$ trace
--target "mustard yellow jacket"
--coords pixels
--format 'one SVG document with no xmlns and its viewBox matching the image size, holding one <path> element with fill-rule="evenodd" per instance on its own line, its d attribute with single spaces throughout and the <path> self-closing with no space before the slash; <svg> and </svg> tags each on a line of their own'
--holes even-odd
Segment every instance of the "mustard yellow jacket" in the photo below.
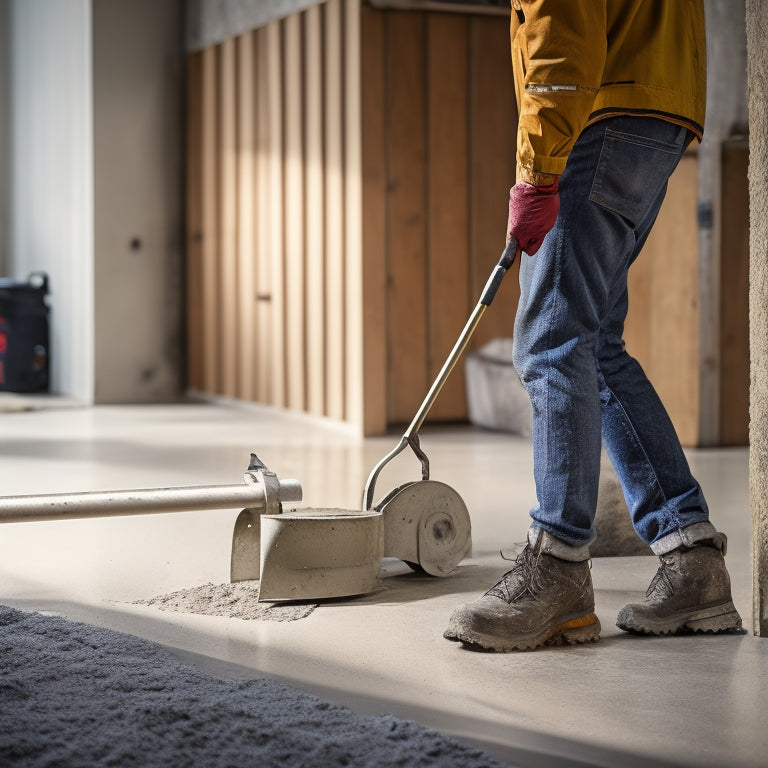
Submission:
<svg viewBox="0 0 768 768">
<path fill-rule="evenodd" d="M 511 29 L 512 57 L 519 116 L 517 143 L 517 180 L 539 185 L 552 183 L 564 170 L 567 158 L 582 129 L 599 119 L 618 114 L 651 115 L 686 126 L 700 139 L 704 122 L 706 91 L 706 62 L 703 0 L 512 0 Z"/>
</svg>

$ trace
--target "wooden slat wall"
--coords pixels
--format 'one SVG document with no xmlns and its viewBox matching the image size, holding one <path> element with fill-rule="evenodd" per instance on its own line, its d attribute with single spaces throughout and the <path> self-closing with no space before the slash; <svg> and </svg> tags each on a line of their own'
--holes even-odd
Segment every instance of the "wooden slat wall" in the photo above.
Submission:
<svg viewBox="0 0 768 768">
<path fill-rule="evenodd" d="M 696 215 L 698 164 L 695 154 L 686 154 L 671 178 L 666 198 L 654 227 L 639 258 L 632 266 L 629 273 L 629 308 L 624 335 L 628 352 L 638 360 L 658 392 L 671 417 L 683 446 L 697 446 L 699 439 L 699 334 L 698 235 Z"/>
<path fill-rule="evenodd" d="M 187 150 L 186 165 L 187 199 L 186 232 L 186 333 L 189 340 L 187 354 L 187 378 L 189 387 L 198 390 L 204 390 L 202 343 L 202 271 L 203 257 L 202 238 L 202 127 L 203 105 L 201 85 L 203 81 L 203 54 L 189 56 L 187 63 Z"/>
<path fill-rule="evenodd" d="M 322 14 L 319 5 L 307 10 L 305 25 L 304 65 L 307 96 L 305 120 L 306 126 L 306 172 L 305 179 L 308 204 L 305 213 L 306 249 L 306 278 L 307 282 L 306 309 L 308 319 L 307 338 L 307 365 L 312 374 L 308 379 L 307 410 L 314 415 L 326 415 L 326 295 L 324 283 L 325 267 L 325 239 L 323 125 L 323 73 Z"/>
<path fill-rule="evenodd" d="M 345 325 L 343 300 L 344 290 L 343 196 L 344 192 L 343 143 L 343 126 L 342 115 L 343 105 L 342 60 L 342 6 L 340 0 L 330 0 L 324 7 L 324 34 L 322 43 L 324 52 L 324 94 L 325 220 L 325 253 L 326 265 L 324 287 L 327 303 L 325 387 L 328 415 L 335 419 L 343 419 L 345 415 L 344 334 Z"/>
<path fill-rule="evenodd" d="M 427 139 L 429 170 L 427 177 L 427 276 L 427 337 L 428 341 L 427 376 L 430 382 L 435 379 L 451 349 L 471 308 L 466 284 L 470 220 L 468 144 L 470 131 L 469 110 L 469 44 L 466 20 L 459 16 L 442 14 L 427 20 L 426 60 L 426 80 L 429 85 L 426 107 L 428 116 Z M 462 418 L 466 408 L 466 397 L 462 370 L 458 366 L 433 407 L 432 418 Z"/>
<path fill-rule="evenodd" d="M 355 0 L 329 0 L 303 12 L 190 57 L 188 68 L 189 382 L 193 390 L 275 405 L 356 423 L 369 435 L 411 418 L 456 339 L 503 245 L 506 195 L 514 174 L 514 101 L 508 57 L 508 30 L 505 18 L 375 10 Z M 516 299 L 516 276 L 510 276 L 477 339 L 510 334 Z M 433 409 L 433 419 L 464 419 L 466 414 L 463 374 L 458 367 Z"/>
<path fill-rule="evenodd" d="M 218 208 L 217 204 L 219 180 L 218 150 L 217 89 L 218 54 L 214 48 L 202 52 L 201 95 L 201 128 L 202 132 L 200 144 L 201 165 L 200 196 L 200 227 L 202 251 L 201 264 L 202 285 L 201 296 L 201 326 L 199 338 L 191 342 L 201 344 L 202 370 L 202 388 L 209 392 L 221 392 L 221 349 L 219 342 L 221 335 L 221 318 L 219 310 L 218 289 L 220 282 L 220 271 L 218 242 L 219 234 Z"/>
<path fill-rule="evenodd" d="M 346 323 L 362 324 L 362 211 L 359 175 L 360 163 L 359 3 L 348 0 L 328 0 L 303 12 L 188 57 L 188 378 L 190 390 L 268 404 L 356 422 L 362 422 L 362 330 L 351 334 Z"/>
<path fill-rule="evenodd" d="M 285 349 L 287 368 L 287 407 L 296 410 L 305 410 L 306 374 L 305 320 L 304 201 L 303 105 L 302 78 L 301 18 L 296 14 L 287 18 L 283 24 L 284 70 L 284 110 L 285 116 L 284 135 L 285 139 L 284 158 L 285 209 L 284 214 L 286 330 Z"/>
<path fill-rule="evenodd" d="M 217 341 L 221 351 L 221 391 L 225 396 L 238 397 L 238 314 L 237 310 L 238 282 L 237 257 L 238 202 L 237 165 L 237 121 L 235 40 L 228 40 L 218 50 L 217 112 L 219 124 L 217 159 L 218 157 L 219 185 L 217 197 L 219 229 L 218 252 L 220 281 L 217 302 L 220 314 L 221 332 Z"/>
<path fill-rule="evenodd" d="M 747 139 L 727 141 L 723 147 L 721 193 L 722 207 L 720 297 L 720 445 L 747 445 L 749 441 L 749 389 L 750 367 L 749 336 L 749 197 L 748 177 L 749 152 Z"/>
<path fill-rule="evenodd" d="M 345 253 L 345 366 L 345 413 L 347 420 L 364 428 L 366 403 L 363 374 L 365 338 L 364 315 L 363 223 L 362 170 L 362 104 L 361 93 L 364 87 L 361 70 L 362 53 L 360 0 L 344 0 L 345 51 L 343 76 L 345 87 L 343 130 L 345 138 L 345 226 L 344 231 Z"/>
<path fill-rule="evenodd" d="M 388 162 L 386 191 L 388 295 L 387 299 L 388 421 L 406 421 L 415 411 L 427 388 L 427 266 L 427 216 L 426 185 L 427 178 L 426 113 L 424 106 L 427 94 L 424 63 L 425 23 L 424 15 L 401 12 L 388 14 L 385 30 L 387 49 L 385 53 L 385 149 Z"/>
<path fill-rule="evenodd" d="M 254 258 L 256 242 L 256 140 L 255 65 L 254 36 L 247 35 L 237 39 L 237 80 L 236 84 L 237 122 L 236 176 L 237 180 L 237 228 L 236 259 L 238 280 L 237 285 L 237 329 L 256 328 L 257 288 L 256 264 Z M 252 400 L 256 398 L 256 351 L 250 334 L 238 331 L 237 338 L 238 377 L 237 390 L 241 398 Z"/>
<path fill-rule="evenodd" d="M 384 376 L 383 393 L 365 385 L 367 423 L 386 426 L 410 421 L 455 342 L 503 248 L 509 186 L 514 182 L 516 110 L 509 54 L 508 20 L 502 17 L 376 10 L 362 7 L 363 154 L 364 267 L 379 285 L 386 281 L 385 301 L 365 310 L 376 321 L 365 325 L 367 352 L 377 326 L 387 330 L 381 341 L 387 360 L 368 353 L 366 361 Z M 474 348 L 493 337 L 510 336 L 519 293 L 516 271 L 510 274 L 476 333 Z M 462 366 L 458 365 L 432 409 L 431 420 L 464 420 L 467 412 Z M 384 275 L 374 272 L 382 260 L 386 270 Z"/>
<path fill-rule="evenodd" d="M 355 0 L 328 0 L 300 13 L 193 56 L 188 61 L 188 258 L 189 388 L 284 407 L 357 424 L 367 435 L 409 422 L 453 345 L 503 247 L 508 190 L 514 179 L 516 116 L 506 18 L 496 16 L 379 10 Z M 699 388 L 696 157 L 688 154 L 671 181 L 668 197 L 643 255 L 630 273 L 630 312 L 625 333 L 629 350 L 641 361 L 666 404 L 685 445 L 697 445 Z M 519 291 L 516 268 L 507 278 L 477 330 L 472 347 L 512 334 Z M 745 409 L 744 354 L 731 345 L 723 350 L 723 386 L 732 408 L 721 413 L 721 422 L 741 434 Z M 432 410 L 432 420 L 464 420 L 468 412 L 461 364 L 454 372 Z M 742 333 L 743 313 L 724 315 L 723 340 Z M 741 356 L 731 365 L 728 351 Z"/>
<path fill-rule="evenodd" d="M 385 146 L 385 123 L 382 109 L 386 88 L 384 52 L 386 48 L 384 14 L 363 6 L 361 18 L 361 46 L 360 61 L 361 77 L 366 86 L 361 89 L 361 193 L 364 209 L 362 233 L 363 328 L 365 340 L 363 348 L 364 413 L 363 424 L 365 434 L 381 434 L 387 427 L 387 392 L 388 386 L 386 330 L 387 320 L 387 211 L 385 201 L 387 178 L 387 158 Z M 381 329 L 375 336 L 373 329 Z"/>
</svg>

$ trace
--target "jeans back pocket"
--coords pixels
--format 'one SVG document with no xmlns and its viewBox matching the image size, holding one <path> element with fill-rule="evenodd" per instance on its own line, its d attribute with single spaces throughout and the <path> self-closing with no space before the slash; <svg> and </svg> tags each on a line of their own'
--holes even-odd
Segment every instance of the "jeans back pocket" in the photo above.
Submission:
<svg viewBox="0 0 768 768">
<path fill-rule="evenodd" d="M 660 127 L 673 141 L 625 132 L 606 128 L 600 156 L 590 192 L 591 201 L 622 216 L 634 227 L 640 223 L 656 200 L 679 161 L 686 144 L 687 129 L 672 124 L 660 122 Z"/>
</svg>

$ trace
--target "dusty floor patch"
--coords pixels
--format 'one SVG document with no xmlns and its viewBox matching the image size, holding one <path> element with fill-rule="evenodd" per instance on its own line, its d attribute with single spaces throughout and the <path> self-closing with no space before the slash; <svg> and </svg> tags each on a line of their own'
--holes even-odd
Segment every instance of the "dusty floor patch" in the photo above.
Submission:
<svg viewBox="0 0 768 768">
<path fill-rule="evenodd" d="M 209 583 L 193 588 L 178 591 L 144 600 L 135 601 L 134 604 L 152 606 L 161 610 L 204 615 L 219 616 L 249 620 L 280 621 L 292 621 L 308 617 L 318 605 L 314 603 L 280 603 L 258 602 L 259 582 L 254 580 L 234 583 L 213 584 Z"/>
</svg>

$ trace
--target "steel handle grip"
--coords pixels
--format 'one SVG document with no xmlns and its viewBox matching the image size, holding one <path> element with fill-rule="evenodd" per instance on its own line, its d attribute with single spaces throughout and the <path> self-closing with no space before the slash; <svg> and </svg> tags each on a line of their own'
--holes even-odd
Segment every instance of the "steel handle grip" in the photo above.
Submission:
<svg viewBox="0 0 768 768">
<path fill-rule="evenodd" d="M 487 282 L 479 302 L 485 306 L 490 306 L 501 284 L 503 278 L 509 268 L 513 265 L 517 252 L 517 242 L 513 237 L 506 245 L 498 264 L 493 271 Z"/>
</svg>

